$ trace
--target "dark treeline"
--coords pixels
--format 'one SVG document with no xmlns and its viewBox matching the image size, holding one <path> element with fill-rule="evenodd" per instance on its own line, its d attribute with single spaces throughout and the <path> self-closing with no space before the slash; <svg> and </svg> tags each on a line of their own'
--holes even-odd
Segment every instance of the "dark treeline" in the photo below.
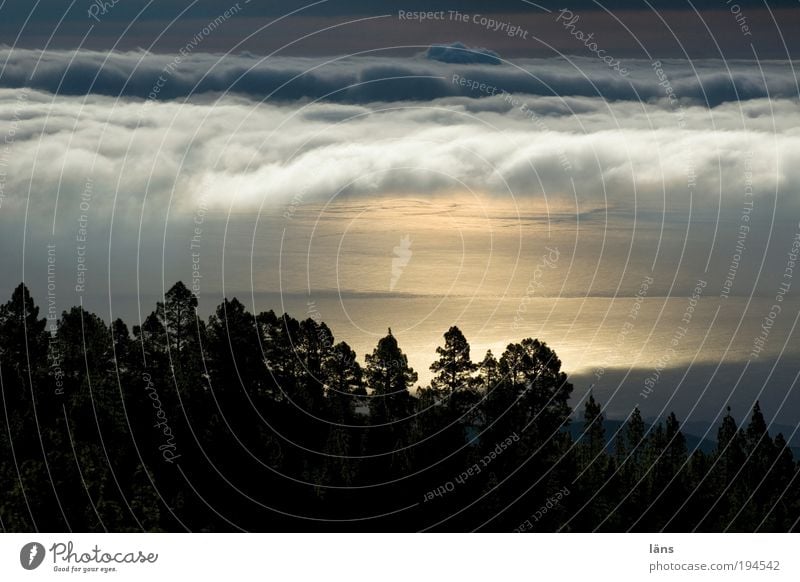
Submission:
<svg viewBox="0 0 800 582">
<path fill-rule="evenodd" d="M 583 402 L 582 438 L 569 436 L 571 386 L 554 351 L 534 338 L 510 344 L 498 358 L 490 352 L 476 362 L 460 329 L 450 327 L 431 367 L 433 382 L 412 394 L 417 378 L 391 331 L 360 364 L 348 344 L 336 341 L 325 323 L 266 312 L 253 315 L 237 299 L 225 300 L 206 322 L 196 315 L 197 298 L 179 282 L 141 325 L 130 330 L 120 319 L 108 325 L 99 317 L 75 306 L 56 321 L 44 319 L 22 284 L 0 309 L 0 374 L 2 393 L 0 448 L 0 526 L 4 531 L 394 531 L 421 530 L 474 531 L 789 531 L 797 528 L 800 505 L 796 476 L 798 467 L 783 435 L 770 436 L 757 403 L 747 426 L 738 427 L 729 410 L 719 425 L 714 452 L 688 451 L 675 414 L 648 430 L 637 408 L 615 436 L 605 434 L 602 407 L 591 395 Z"/>
</svg>

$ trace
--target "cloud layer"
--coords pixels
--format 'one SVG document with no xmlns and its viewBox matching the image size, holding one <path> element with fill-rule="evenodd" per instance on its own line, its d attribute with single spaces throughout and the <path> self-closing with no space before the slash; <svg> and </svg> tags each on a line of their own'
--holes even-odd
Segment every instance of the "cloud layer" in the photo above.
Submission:
<svg viewBox="0 0 800 582">
<path fill-rule="evenodd" d="M 663 61 L 664 76 L 657 75 L 651 61 L 626 60 L 624 65 L 632 73 L 625 78 L 593 58 L 515 60 L 499 66 L 482 64 L 459 65 L 422 58 L 388 58 L 376 53 L 355 58 L 333 57 L 329 59 L 293 58 L 264 58 L 246 54 L 222 55 L 185 52 L 184 56 L 146 53 L 142 51 L 119 53 L 14 50 L 0 49 L 0 62 L 5 63 L 0 79 L 0 87 L 11 88 L 30 87 L 37 90 L 73 96 L 90 94 L 147 99 L 157 86 L 159 100 L 183 99 L 194 94 L 229 93 L 277 102 L 310 99 L 356 104 L 376 102 L 422 101 L 459 95 L 476 99 L 485 96 L 469 88 L 452 84 L 453 73 L 514 93 L 542 96 L 600 97 L 607 100 L 651 101 L 663 98 L 668 85 L 682 102 L 711 106 L 764 98 L 796 98 L 800 92 L 793 68 L 786 62 Z M 450 60 L 457 51 L 451 46 L 442 60 Z"/>
<path fill-rule="evenodd" d="M 509 197 L 563 198 L 593 208 L 652 204 L 660 208 L 716 207 L 729 198 L 736 207 L 748 183 L 757 196 L 794 201 L 800 188 L 799 107 L 789 96 L 795 84 L 784 65 L 768 64 L 760 71 L 755 65 L 735 64 L 741 100 L 721 99 L 729 80 L 716 62 L 666 63 L 661 78 L 644 63 L 633 69 L 634 83 L 592 61 L 566 75 L 563 63 L 529 62 L 525 71 L 511 66 L 455 65 L 422 60 L 350 59 L 323 65 L 302 59 L 285 59 L 265 64 L 246 56 L 221 61 L 214 55 L 195 55 L 191 67 L 170 69 L 154 100 L 133 98 L 153 92 L 173 57 L 129 53 L 117 55 L 76 54 L 72 65 L 65 69 L 66 54 L 44 54 L 39 65 L 15 50 L 2 81 L 10 86 L 34 69 L 33 88 L 0 90 L 0 134 L 13 135 L 6 149 L 4 189 L 5 205 L 21 205 L 30 189 L 35 204 L 52 209 L 56 191 L 61 201 L 76 199 L 89 179 L 104 192 L 115 193 L 119 202 L 138 209 L 142 203 L 159 208 L 168 200 L 174 212 L 191 207 L 201 195 L 212 204 L 245 208 L 286 204 L 298 195 L 310 203 L 338 196 L 410 193 L 423 196 L 466 191 Z M 583 85 L 639 92 L 648 100 L 616 99 L 579 89 Z M 247 62 L 262 80 L 272 78 L 263 89 L 254 78 L 232 82 Z M 265 98 L 270 90 L 304 70 L 310 71 L 277 92 L 294 100 Z M 547 76 L 556 95 L 536 91 Z M 703 104 L 703 91 L 716 95 L 714 107 Z M 64 95 L 42 91 L 62 83 Z"/>
</svg>

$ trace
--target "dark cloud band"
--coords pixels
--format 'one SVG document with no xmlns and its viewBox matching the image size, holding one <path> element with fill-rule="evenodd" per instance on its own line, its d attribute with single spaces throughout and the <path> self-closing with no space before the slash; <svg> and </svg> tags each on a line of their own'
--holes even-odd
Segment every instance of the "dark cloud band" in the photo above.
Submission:
<svg viewBox="0 0 800 582">
<path fill-rule="evenodd" d="M 0 88 L 28 88 L 66 95 L 98 95 L 147 99 L 157 85 L 159 100 L 183 99 L 193 95 L 224 92 L 280 102 L 307 99 L 356 104 L 376 102 L 426 101 L 457 96 L 478 99 L 484 95 L 450 82 L 453 74 L 497 87 L 506 92 L 540 96 L 600 97 L 607 100 L 653 101 L 664 97 L 664 79 L 653 73 L 651 61 L 625 59 L 624 64 L 630 75 L 621 76 L 596 59 L 528 59 L 489 65 L 479 61 L 497 62 L 497 55 L 453 45 L 414 58 L 369 57 L 322 60 L 303 58 L 263 59 L 247 54 L 225 56 L 196 53 L 183 48 L 177 55 L 159 55 L 139 51 L 120 53 L 50 51 L 44 55 L 32 50 L 0 50 L 0 61 L 8 62 L 0 78 Z M 787 62 L 746 63 L 704 60 L 692 62 L 662 60 L 659 68 L 664 71 L 676 98 L 684 102 L 710 106 L 762 98 L 789 98 L 798 96 L 798 82 L 790 73 Z M 479 63 L 438 62 L 462 59 Z"/>
</svg>

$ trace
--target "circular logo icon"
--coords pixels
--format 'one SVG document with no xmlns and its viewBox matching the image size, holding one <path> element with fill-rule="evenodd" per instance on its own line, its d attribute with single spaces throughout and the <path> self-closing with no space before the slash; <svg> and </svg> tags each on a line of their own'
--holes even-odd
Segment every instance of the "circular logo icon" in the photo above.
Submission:
<svg viewBox="0 0 800 582">
<path fill-rule="evenodd" d="M 27 570 L 33 570 L 40 566 L 45 557 L 45 549 L 42 544 L 35 542 L 31 542 L 24 545 L 20 552 L 20 562 L 23 568 Z"/>
</svg>

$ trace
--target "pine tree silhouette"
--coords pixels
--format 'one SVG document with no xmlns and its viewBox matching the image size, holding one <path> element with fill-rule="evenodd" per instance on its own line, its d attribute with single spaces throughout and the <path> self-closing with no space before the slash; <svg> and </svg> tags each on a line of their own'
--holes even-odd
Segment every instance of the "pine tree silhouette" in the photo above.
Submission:
<svg viewBox="0 0 800 582">
<path fill-rule="evenodd" d="M 76 306 L 54 320 L 43 319 L 28 289 L 20 284 L 0 310 L 0 467 L 0 528 L 12 532 L 49 531 L 414 531 L 425 528 L 446 531 L 594 531 L 791 531 L 800 523 L 799 467 L 784 434 L 771 435 L 759 402 L 755 402 L 747 427 L 739 428 L 729 408 L 721 420 L 714 451 L 689 450 L 679 419 L 672 413 L 648 427 L 637 407 L 614 434 L 608 427 L 601 403 L 589 393 L 575 443 L 570 435 L 572 385 L 552 348 L 532 337 L 508 345 L 498 360 L 490 350 L 477 365 L 471 361 L 469 341 L 456 326 L 449 327 L 430 370 L 435 374 L 429 387 L 415 387 L 418 377 L 390 329 L 361 365 L 355 352 L 318 319 L 299 320 L 269 311 L 253 314 L 236 298 L 224 299 L 208 319 L 198 317 L 196 296 L 178 282 L 132 332 L 119 318 L 108 325 L 100 317 Z"/>
</svg>

